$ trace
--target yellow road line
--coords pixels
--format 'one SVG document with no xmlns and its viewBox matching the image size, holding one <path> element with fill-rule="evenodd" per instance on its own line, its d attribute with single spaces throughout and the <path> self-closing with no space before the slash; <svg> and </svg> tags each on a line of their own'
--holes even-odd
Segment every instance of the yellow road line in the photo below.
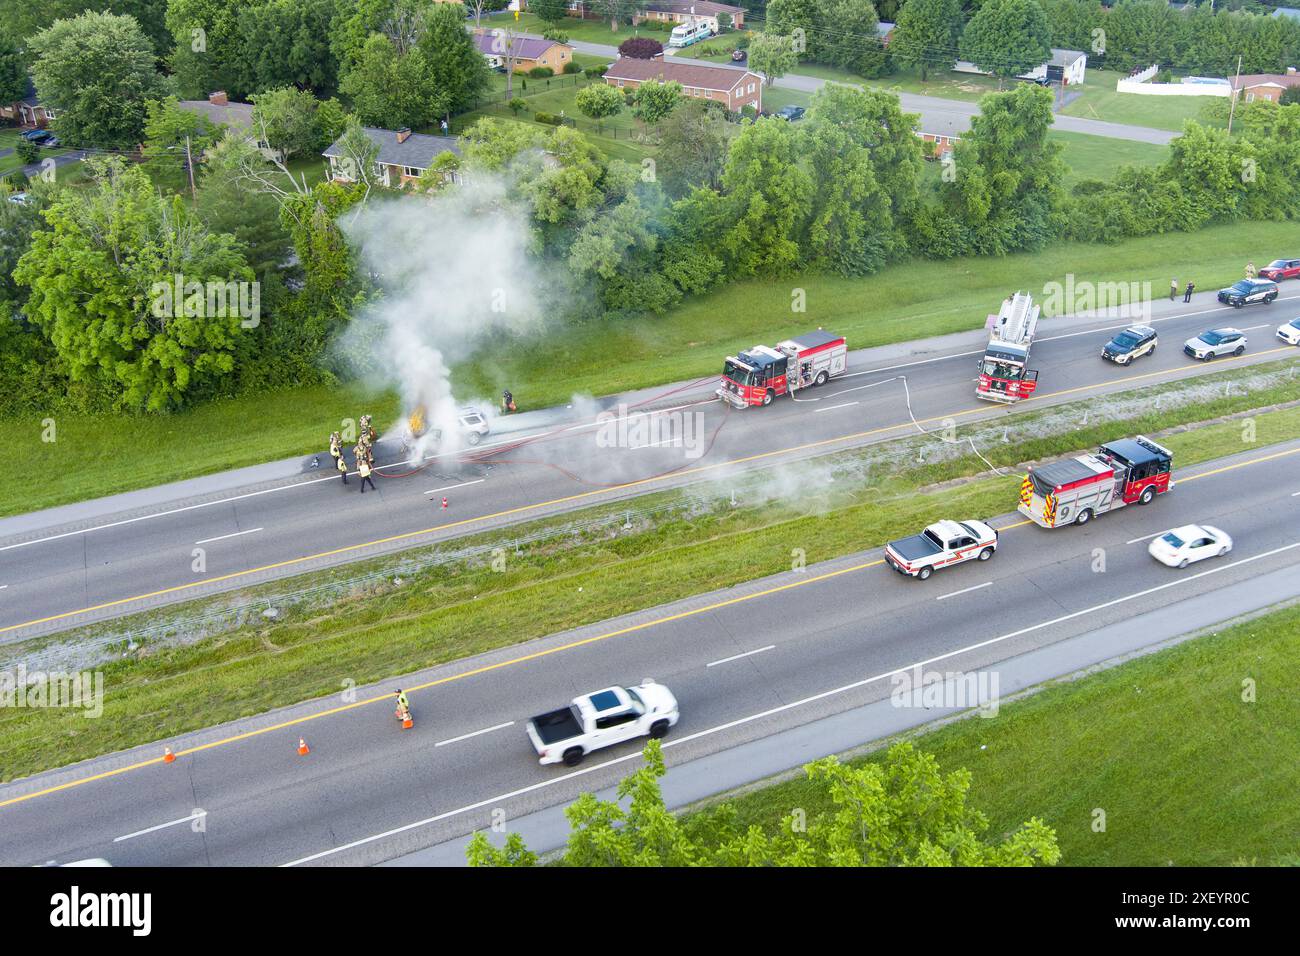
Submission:
<svg viewBox="0 0 1300 956">
<path fill-rule="evenodd" d="M 44 617 L 0 628 L 0 634 L 140 601 L 349 553 L 446 530 L 514 515 L 645 485 L 733 466 L 913 427 L 913 422 L 907 422 L 799 445 L 626 483 L 456 521 L 416 531 L 409 532 L 191 582 Z M 1032 403 L 1044 399 L 1187 370 L 1183 367 L 1125 377 L 1035 396 L 1028 401 Z M 988 405 L 920 420 L 915 424 L 930 424 L 992 410 Z M 1255 357 L 1281 351 L 1293 351 L 1289 346 L 1251 354 Z M 1218 360 L 1219 364 L 1236 360 L 1238 356 Z"/>
<path fill-rule="evenodd" d="M 427 689 L 661 625 L 707 613 L 774 594 L 828 580 L 883 564 L 883 559 L 876 559 L 844 568 L 716 602 L 703 607 L 687 610 L 516 657 L 404 688 L 410 692 Z M 259 736 L 380 702 L 393 702 L 393 695 L 385 694 L 327 709 L 175 752 L 175 756 L 185 756 Z M 0 802 L 0 808 L 161 763 L 164 759 L 161 756 L 74 780 Z M 1298 447 L 1179 479 L 1180 483 L 1299 453 Z M 1022 520 L 997 530 L 1006 531 L 1032 524 L 1030 520 Z"/>
</svg>

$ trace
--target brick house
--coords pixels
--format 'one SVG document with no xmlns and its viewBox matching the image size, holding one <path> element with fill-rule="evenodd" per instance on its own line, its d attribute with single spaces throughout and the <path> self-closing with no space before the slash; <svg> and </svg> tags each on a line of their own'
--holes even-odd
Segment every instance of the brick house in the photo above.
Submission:
<svg viewBox="0 0 1300 956">
<path fill-rule="evenodd" d="M 1240 97 L 1246 102 L 1260 100 L 1279 101 L 1282 94 L 1286 89 L 1300 85 L 1300 73 L 1292 66 L 1285 74 L 1263 74 L 1243 75 L 1232 80 L 1233 92 L 1234 97 Z"/>
<path fill-rule="evenodd" d="M 723 103 L 729 112 L 738 112 L 747 105 L 761 113 L 762 77 L 753 72 L 725 67 L 678 63 L 671 58 L 660 58 L 645 60 L 623 57 L 612 63 L 603 76 L 607 84 L 622 89 L 635 89 L 648 80 L 681 83 L 683 97 L 707 99 Z"/>
<path fill-rule="evenodd" d="M 46 128 L 55 117 L 54 110 L 42 102 L 36 90 L 32 80 L 28 78 L 24 97 L 19 101 L 0 105 L 0 118 L 8 119 L 22 126 L 36 128 Z"/>
<path fill-rule="evenodd" d="M 561 74 L 565 65 L 572 60 L 573 50 L 572 46 L 536 36 L 519 34 L 513 37 L 511 46 L 514 57 L 514 72 L 526 72 L 537 67 L 549 67 L 557 75 Z M 505 55 L 501 48 L 504 41 L 503 35 L 488 31 L 474 33 L 475 41 L 479 50 L 493 69 L 505 67 Z"/>
<path fill-rule="evenodd" d="M 448 152 L 459 155 L 461 151 L 454 137 L 412 133 L 409 129 L 389 130 L 364 126 L 364 133 L 377 149 L 375 157 L 375 175 L 386 187 L 405 186 L 415 180 L 430 167 L 438 156 Z M 349 161 L 342 148 L 340 138 L 323 152 L 329 163 L 331 180 L 342 182 L 352 182 L 356 180 L 355 170 L 349 170 Z"/>
<path fill-rule="evenodd" d="M 683 0 L 683 2 L 657 2 L 653 0 L 633 16 L 634 25 L 644 22 L 653 21 L 670 23 L 674 25 L 693 23 L 703 19 L 708 22 L 711 30 L 716 34 L 719 30 L 718 15 L 725 13 L 731 17 L 733 29 L 743 29 L 746 11 L 742 7 L 705 0 Z"/>
</svg>

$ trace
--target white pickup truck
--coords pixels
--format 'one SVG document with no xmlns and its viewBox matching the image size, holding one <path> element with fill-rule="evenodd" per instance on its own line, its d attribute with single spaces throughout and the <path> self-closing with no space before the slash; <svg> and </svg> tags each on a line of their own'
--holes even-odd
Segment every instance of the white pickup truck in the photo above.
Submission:
<svg viewBox="0 0 1300 956">
<path fill-rule="evenodd" d="M 959 521 L 944 520 L 931 525 L 920 534 L 890 542 L 885 549 L 885 560 L 890 567 L 902 574 L 925 580 L 936 570 L 972 559 L 989 560 L 998 547 L 998 531 L 984 522 L 975 520 Z"/>
<path fill-rule="evenodd" d="M 575 698 L 569 706 L 534 717 L 527 724 L 527 734 L 543 765 L 563 762 L 570 767 L 579 764 L 586 753 L 642 736 L 662 738 L 679 719 L 678 702 L 668 689 L 649 679 L 633 687 L 612 687 Z"/>
</svg>

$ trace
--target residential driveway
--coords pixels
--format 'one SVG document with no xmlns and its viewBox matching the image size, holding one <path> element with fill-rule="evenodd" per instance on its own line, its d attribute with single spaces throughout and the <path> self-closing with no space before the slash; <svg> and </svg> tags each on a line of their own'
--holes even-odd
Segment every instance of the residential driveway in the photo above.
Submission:
<svg viewBox="0 0 1300 956">
<path fill-rule="evenodd" d="M 922 132 L 958 136 L 969 130 L 971 117 L 979 114 L 978 103 L 907 93 L 898 93 L 904 111 L 920 114 Z M 1166 145 L 1179 134 L 1171 131 L 1056 115 L 1054 129 L 1137 142 Z M 789 74 L 775 81 L 774 86 L 813 94 L 829 81 L 820 78 L 799 74 Z M 580 41 L 569 42 L 579 52 L 600 56 L 617 57 L 617 49 L 613 46 Z M 679 54 L 677 58 L 680 62 L 736 69 L 744 68 L 686 57 Z"/>
</svg>

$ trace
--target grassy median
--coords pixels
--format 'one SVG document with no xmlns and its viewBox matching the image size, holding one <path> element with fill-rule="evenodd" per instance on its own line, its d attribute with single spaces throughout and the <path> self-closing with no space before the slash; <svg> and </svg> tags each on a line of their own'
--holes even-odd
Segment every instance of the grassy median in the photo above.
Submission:
<svg viewBox="0 0 1300 956">
<path fill-rule="evenodd" d="M 819 276 L 739 282 L 690 302 L 665 317 L 615 321 L 557 331 L 505 355 L 493 351 L 455 369 L 458 396 L 495 396 L 508 384 L 524 409 L 567 402 L 574 393 L 606 394 L 717 374 L 725 355 L 758 342 L 773 342 L 818 325 L 846 334 L 853 349 L 981 328 L 987 314 L 1010 290 L 1039 290 L 1072 272 L 1076 281 L 1150 281 L 1157 296 L 1167 289 L 1171 271 L 1205 291 L 1239 278 L 1246 260 L 1265 261 L 1295 238 L 1293 223 L 1248 223 L 1140 239 L 1114 245 L 1062 244 L 1042 253 L 993 258 L 901 263 L 863 280 Z M 350 387 L 313 387 L 240 397 L 168 416 L 85 415 L 37 412 L 0 417 L 0 433 L 17 438 L 26 470 L 40 479 L 0 501 L 0 517 L 321 450 L 339 420 L 370 412 L 381 422 L 395 421 L 399 412 L 395 398 Z M 1300 306 L 1277 305 L 1254 313 L 1270 323 L 1294 316 Z M 797 286 L 806 293 L 807 313 L 791 312 L 792 292 Z M 55 420 L 57 441 L 42 441 L 47 416 Z"/>
<path fill-rule="evenodd" d="M 436 547 L 261 586 L 240 593 L 136 616 L 140 624 L 194 615 L 196 605 L 249 600 L 331 580 L 347 582 L 376 568 L 389 570 L 383 586 L 356 586 L 327 606 L 286 606 L 275 622 L 259 618 L 191 645 L 148 644 L 104 667 L 107 696 L 102 720 L 89 720 L 71 712 L 0 710 L 0 773 L 8 779 L 335 692 L 345 680 L 367 683 L 786 570 L 792 549 L 803 548 L 810 563 L 849 554 L 912 531 L 944 514 L 995 515 L 1014 510 L 1020 476 L 981 478 L 922 492 L 934 483 L 978 474 L 985 465 L 971 455 L 880 475 L 869 494 L 842 481 L 828 498 L 813 490 L 798 501 L 766 500 L 750 507 L 725 508 L 571 540 L 562 534 L 507 551 L 505 571 L 495 572 L 487 559 L 452 562 L 407 574 L 399 563 Z M 1057 434 L 985 449 L 995 463 L 1006 464 L 1058 455 L 1124 434 L 1166 428 L 1296 398 L 1290 381 L 1271 390 L 1239 391 L 1197 403 L 1155 411 L 1122 423 L 1097 422 Z M 1300 407 L 1256 415 L 1253 444 L 1243 442 L 1243 421 L 1229 421 L 1167 436 L 1178 467 L 1300 436 Z M 519 539 L 546 522 L 458 540 L 452 548 Z M 134 625 L 130 619 L 59 636 L 61 641 L 79 642 L 107 629 L 120 634 Z M 688 493 L 664 492 L 639 500 L 639 505 Z M 743 537 L 747 561 L 739 565 L 733 558 Z M 1220 373 L 1227 381 L 1258 369 Z"/>
<path fill-rule="evenodd" d="M 1065 866 L 1224 866 L 1244 863 L 1299 864 L 1300 785 L 1300 667 L 1300 606 L 1292 605 L 1143 658 L 1072 681 L 1055 683 L 1024 699 L 1003 703 L 996 718 L 960 720 L 913 738 L 918 749 L 934 754 L 945 771 L 965 766 L 974 776 L 969 802 L 989 816 L 992 834 L 1008 832 L 1033 815 L 1055 828 Z M 823 787 L 797 779 L 723 799 L 738 811 L 737 825 L 774 830 L 793 807 L 802 807 L 810 817 L 829 808 Z M 1104 831 L 1093 825 L 1104 811 Z"/>
</svg>

